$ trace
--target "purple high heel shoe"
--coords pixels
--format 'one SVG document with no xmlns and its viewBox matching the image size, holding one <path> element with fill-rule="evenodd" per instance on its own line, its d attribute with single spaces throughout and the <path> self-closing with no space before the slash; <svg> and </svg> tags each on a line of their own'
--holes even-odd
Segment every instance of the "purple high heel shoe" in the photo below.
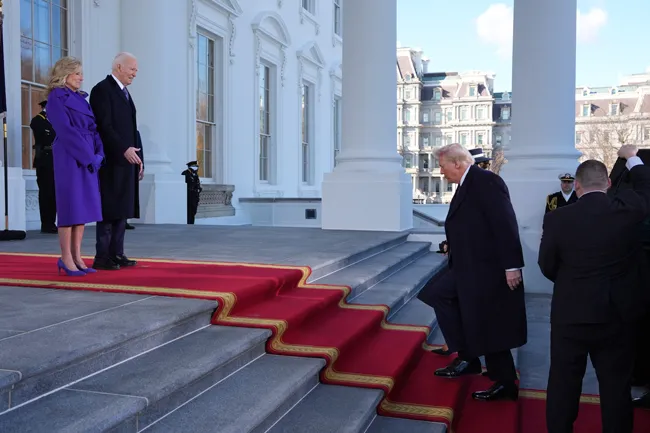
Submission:
<svg viewBox="0 0 650 433">
<path fill-rule="evenodd" d="M 75 262 L 76 265 L 79 270 L 87 274 L 91 273 L 95 273 L 97 272 L 95 269 L 88 267 L 83 268 L 79 266 L 79 264 Z"/>
<path fill-rule="evenodd" d="M 64 263 L 61 258 L 59 258 L 57 263 L 59 276 L 61 274 L 61 270 L 65 270 L 64 271 L 67 276 L 84 276 L 87 274 L 84 272 L 79 270 L 75 271 L 68 269 Z"/>
</svg>

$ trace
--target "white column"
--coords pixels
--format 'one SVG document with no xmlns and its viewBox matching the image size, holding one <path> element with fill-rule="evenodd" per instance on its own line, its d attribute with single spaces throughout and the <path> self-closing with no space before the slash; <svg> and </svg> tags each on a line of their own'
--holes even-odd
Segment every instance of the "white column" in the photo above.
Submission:
<svg viewBox="0 0 650 433">
<path fill-rule="evenodd" d="M 524 277 L 527 292 L 550 293 L 552 286 L 542 275 L 537 264 L 537 260 L 546 195 L 559 190 L 558 175 L 562 172 L 575 172 L 580 154 L 575 148 L 575 86 L 576 64 L 576 0 L 515 0 L 514 4 L 512 117 L 511 142 L 505 154 L 508 161 L 500 173 L 508 185 L 519 224 L 525 259 Z"/>
<path fill-rule="evenodd" d="M 138 75 L 129 89 L 137 106 L 138 125 L 142 140 L 145 160 L 145 178 L 141 184 L 140 198 L 141 208 L 141 220 L 148 223 L 186 223 L 185 211 L 186 189 L 181 173 L 187 162 L 187 146 L 191 146 L 190 130 L 194 125 L 190 124 L 188 112 L 193 113 L 196 107 L 189 107 L 188 83 L 194 82 L 188 71 L 193 69 L 188 67 L 189 33 L 188 29 L 189 13 L 187 2 L 178 1 L 166 2 L 162 7 L 159 0 L 122 0 L 121 11 L 121 49 L 135 55 L 138 60 Z"/>
<path fill-rule="evenodd" d="M 325 174 L 322 186 L 322 229 L 401 231 L 411 228 L 413 223 L 412 208 L 412 188 L 410 179 L 401 164 L 401 158 L 397 153 L 394 140 L 396 128 L 395 114 L 396 64 L 396 0 L 356 0 L 343 3 L 343 30 L 344 36 L 342 70 L 342 149 L 333 172 Z"/>
</svg>

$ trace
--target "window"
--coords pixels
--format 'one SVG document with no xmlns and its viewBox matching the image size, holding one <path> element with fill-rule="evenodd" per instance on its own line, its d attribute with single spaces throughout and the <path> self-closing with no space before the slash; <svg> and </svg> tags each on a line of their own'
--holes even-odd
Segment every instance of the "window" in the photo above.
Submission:
<svg viewBox="0 0 650 433">
<path fill-rule="evenodd" d="M 504 120 L 509 120 L 510 118 L 510 108 L 508 107 L 503 107 L 501 113 L 501 119 Z"/>
<path fill-rule="evenodd" d="M 476 86 L 470 86 L 469 89 L 469 96 L 472 97 L 476 96 Z"/>
<path fill-rule="evenodd" d="M 442 144 L 442 137 L 440 136 L 436 136 L 434 142 L 436 147 L 440 147 Z"/>
<path fill-rule="evenodd" d="M 467 107 L 462 107 L 460 110 L 460 120 L 463 121 L 468 120 L 468 111 Z"/>
<path fill-rule="evenodd" d="M 259 180 L 263 182 L 270 182 L 271 160 L 271 144 L 272 140 L 271 119 L 271 71 L 270 67 L 264 64 L 260 64 L 259 69 L 259 114 L 260 118 L 259 137 Z"/>
<path fill-rule="evenodd" d="M 312 166 L 311 162 L 312 154 L 312 140 L 313 136 L 312 125 L 311 123 L 313 118 L 312 113 L 312 86 L 304 81 L 302 87 L 301 110 L 301 125 L 302 147 L 301 151 L 302 155 L 302 182 L 306 184 L 311 184 L 312 178 L 311 174 Z"/>
<path fill-rule="evenodd" d="M 406 90 L 405 93 L 405 98 L 406 100 L 410 100 L 411 98 L 411 92 L 410 90 Z"/>
<path fill-rule="evenodd" d="M 453 140 L 453 138 L 451 134 L 446 134 L 445 137 L 445 145 L 452 144 Z"/>
<path fill-rule="evenodd" d="M 575 142 L 576 144 L 580 144 L 582 141 L 582 133 L 580 132 L 576 132 L 575 135 Z"/>
<path fill-rule="evenodd" d="M 434 191 L 434 192 L 439 193 L 440 193 L 440 179 L 436 179 L 433 181 Z"/>
<path fill-rule="evenodd" d="M 440 89 L 434 89 L 433 94 L 433 99 L 436 101 L 440 101 L 442 97 L 442 93 Z"/>
<path fill-rule="evenodd" d="M 477 119 L 481 120 L 484 119 L 485 115 L 485 111 L 483 107 L 477 107 Z"/>
<path fill-rule="evenodd" d="M 452 183 L 447 181 L 446 184 L 446 191 L 449 192 L 453 192 L 453 185 Z"/>
<path fill-rule="evenodd" d="M 336 159 L 341 149 L 341 97 L 335 97 L 333 107 L 333 138 L 334 144 L 333 148 L 334 156 L 334 161 L 333 166 L 336 166 Z"/>
<path fill-rule="evenodd" d="M 646 127 L 643 132 L 643 140 L 650 140 L 650 127 Z"/>
<path fill-rule="evenodd" d="M 484 134 L 480 133 L 476 135 L 476 142 L 479 146 L 484 144 Z"/>
<path fill-rule="evenodd" d="M 341 4 L 342 0 L 333 0 L 334 8 L 333 12 L 334 32 L 337 36 L 342 36 L 342 31 L 341 8 Z M 304 6 L 304 1 L 303 4 Z"/>
<path fill-rule="evenodd" d="M 411 117 L 411 110 L 408 108 L 407 107 L 404 111 L 405 117 L 404 115 L 405 121 L 406 123 L 410 123 Z"/>
<path fill-rule="evenodd" d="M 54 2 L 38 0 L 21 0 L 19 5 L 21 36 L 20 42 L 21 50 L 21 101 L 22 113 L 21 117 L 22 135 L 22 167 L 28 169 L 32 168 L 33 157 L 32 152 L 32 135 L 29 126 L 31 119 L 41 111 L 38 103 L 45 99 L 45 88 L 47 84 L 49 71 L 57 60 L 68 55 L 68 17 L 67 0 L 61 0 Z"/>
<path fill-rule="evenodd" d="M 403 156 L 403 166 L 406 168 L 412 168 L 413 164 L 413 155 L 409 153 L 408 153 Z"/>
<path fill-rule="evenodd" d="M 502 136 L 500 135 L 496 135 L 495 140 L 495 145 L 500 146 L 502 143 Z"/>
<path fill-rule="evenodd" d="M 591 113 L 591 105 L 589 104 L 584 104 L 582 108 L 582 116 L 584 117 L 588 117 Z"/>
<path fill-rule="evenodd" d="M 404 137 L 404 147 L 408 149 L 410 147 L 411 143 L 411 138 L 409 134 L 405 134 Z"/>
<path fill-rule="evenodd" d="M 428 135 L 423 135 L 422 138 L 422 146 L 424 147 L 428 147 L 430 146 L 429 137 Z"/>
<path fill-rule="evenodd" d="M 451 110 L 447 110 L 446 112 L 447 122 L 451 122 L 453 119 L 453 111 Z"/>
<path fill-rule="evenodd" d="M 467 133 L 464 133 L 460 134 L 460 144 L 464 146 L 466 146 L 468 141 L 468 135 Z"/>
<path fill-rule="evenodd" d="M 209 178 L 213 178 L 213 150 L 216 130 L 215 113 L 215 75 L 214 62 L 215 56 L 214 41 L 207 36 L 199 32 L 197 35 L 197 65 L 198 79 L 196 117 L 197 142 L 196 143 L 196 156 L 199 167 L 198 173 L 200 177 Z"/>
<path fill-rule="evenodd" d="M 434 124 L 438 125 L 442 123 L 442 114 L 440 111 L 436 111 L 434 114 Z"/>
<path fill-rule="evenodd" d="M 315 0 L 302 0 L 302 8 L 306 11 L 313 15 L 315 15 Z"/>
<path fill-rule="evenodd" d="M 423 123 L 428 123 L 429 121 L 429 113 L 427 112 L 423 112 Z"/>
<path fill-rule="evenodd" d="M 616 103 L 610 105 L 610 113 L 608 113 L 612 116 L 620 114 L 619 113 L 620 108 L 620 104 Z"/>
</svg>

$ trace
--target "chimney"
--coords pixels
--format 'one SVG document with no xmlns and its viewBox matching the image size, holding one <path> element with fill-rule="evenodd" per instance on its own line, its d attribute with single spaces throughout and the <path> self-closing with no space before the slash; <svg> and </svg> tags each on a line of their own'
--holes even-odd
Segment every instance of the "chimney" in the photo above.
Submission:
<svg viewBox="0 0 650 433">
<path fill-rule="evenodd" d="M 423 57 L 422 60 L 422 72 L 424 73 L 428 73 L 428 67 L 430 59 L 426 57 Z"/>
</svg>

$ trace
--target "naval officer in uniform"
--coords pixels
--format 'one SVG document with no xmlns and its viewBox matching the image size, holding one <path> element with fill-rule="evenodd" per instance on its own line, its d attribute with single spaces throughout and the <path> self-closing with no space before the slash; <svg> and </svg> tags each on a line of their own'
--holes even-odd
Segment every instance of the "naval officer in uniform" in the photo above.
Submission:
<svg viewBox="0 0 650 433">
<path fill-rule="evenodd" d="M 34 146 L 33 148 L 35 152 L 33 165 L 36 171 L 36 179 L 39 192 L 38 197 L 42 233 L 57 233 L 56 220 L 56 208 L 52 146 L 56 134 L 50 122 L 47 117 L 46 108 L 47 101 L 45 100 L 39 103 L 42 109 L 30 122 L 30 127 L 34 136 Z"/>
<path fill-rule="evenodd" d="M 547 196 L 546 201 L 545 214 L 556 209 L 576 202 L 578 198 L 574 190 L 574 182 L 575 178 L 569 173 L 564 173 L 558 177 L 561 184 L 561 190 Z"/>
</svg>

